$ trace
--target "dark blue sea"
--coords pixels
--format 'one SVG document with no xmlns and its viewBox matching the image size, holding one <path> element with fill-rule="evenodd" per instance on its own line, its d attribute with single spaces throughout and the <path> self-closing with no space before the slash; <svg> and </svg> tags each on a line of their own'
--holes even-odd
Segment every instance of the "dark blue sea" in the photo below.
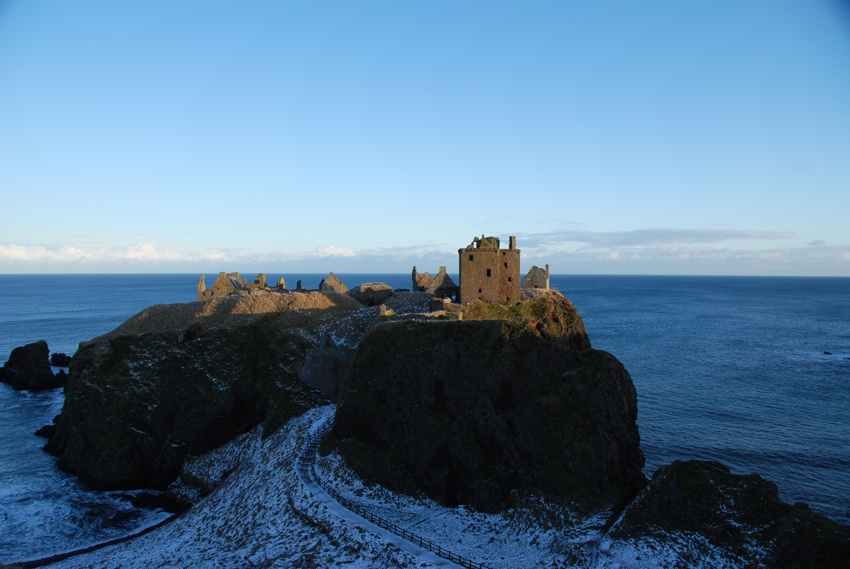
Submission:
<svg viewBox="0 0 850 569">
<path fill-rule="evenodd" d="M 554 275 L 552 285 L 571 299 L 582 316 L 594 347 L 614 353 L 630 371 L 638 392 L 639 422 L 648 475 L 676 458 L 721 460 L 738 473 L 756 472 L 777 483 L 783 500 L 808 502 L 814 510 L 846 524 L 850 523 L 850 278 L 817 278 L 596 276 Z M 134 509 L 124 493 L 94 492 L 55 468 L 55 460 L 40 449 L 44 441 L 32 433 L 62 410 L 62 390 L 37 394 L 20 393 L 0 383 L 0 563 L 36 558 L 96 543 L 131 533 L 167 517 L 167 513 Z M 198 275 L 64 275 L 32 276 L 0 275 L 0 364 L 16 346 L 45 338 L 53 352 L 73 353 L 79 343 L 107 332 L 151 304 L 195 301 Z M 348 286 L 378 281 L 400 288 L 410 287 L 410 275 L 340 275 Z M 308 289 L 317 287 L 322 275 L 283 274 L 291 289 L 299 278 Z M 282 275 L 267 275 L 271 283 Z M 208 285 L 217 275 L 206 275 Z"/>
</svg>

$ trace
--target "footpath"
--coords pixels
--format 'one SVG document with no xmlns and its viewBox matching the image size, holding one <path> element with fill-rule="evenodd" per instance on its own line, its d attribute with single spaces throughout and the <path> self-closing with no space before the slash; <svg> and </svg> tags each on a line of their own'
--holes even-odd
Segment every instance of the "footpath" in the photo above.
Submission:
<svg viewBox="0 0 850 569">
<path fill-rule="evenodd" d="M 485 565 L 453 553 L 439 544 L 408 531 L 358 506 L 356 502 L 323 487 L 314 470 L 315 459 L 322 436 L 331 428 L 335 412 L 331 408 L 326 415 L 318 419 L 311 428 L 311 436 L 295 463 L 296 474 L 316 499 L 341 518 L 377 536 L 414 556 L 418 562 L 424 562 L 438 567 L 476 569 L 487 569 Z"/>
</svg>

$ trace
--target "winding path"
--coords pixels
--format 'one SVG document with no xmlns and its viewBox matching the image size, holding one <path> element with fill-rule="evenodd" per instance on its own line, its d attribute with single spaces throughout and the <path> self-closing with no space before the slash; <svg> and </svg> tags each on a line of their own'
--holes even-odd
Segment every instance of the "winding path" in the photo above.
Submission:
<svg viewBox="0 0 850 569">
<path fill-rule="evenodd" d="M 340 517 L 360 527 L 411 554 L 419 561 L 423 561 L 439 567 L 461 567 L 467 569 L 488 569 L 485 565 L 456 554 L 434 542 L 411 532 L 369 511 L 353 500 L 340 495 L 332 489 L 323 487 L 321 482 L 314 469 L 314 465 L 321 438 L 332 426 L 335 412 L 331 409 L 326 416 L 319 419 L 313 424 L 312 434 L 299 456 L 295 466 L 297 475 L 317 500 L 321 502 Z"/>
</svg>

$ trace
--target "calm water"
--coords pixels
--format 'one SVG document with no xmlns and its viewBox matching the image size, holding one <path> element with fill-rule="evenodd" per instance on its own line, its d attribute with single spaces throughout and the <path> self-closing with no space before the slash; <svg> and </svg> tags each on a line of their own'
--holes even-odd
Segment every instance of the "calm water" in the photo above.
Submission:
<svg viewBox="0 0 850 569">
<path fill-rule="evenodd" d="M 554 276 L 551 283 L 573 301 L 583 317 L 593 345 L 616 355 L 629 369 L 638 391 L 639 421 L 648 474 L 677 458 L 719 459 L 738 473 L 757 472 L 778 484 L 783 500 L 809 502 L 815 510 L 850 524 L 850 304 L 850 279 L 790 278 Z M 62 391 L 37 394 L 18 393 L 0 384 L 0 563 L 39 557 L 121 536 L 162 519 L 166 514 L 133 509 L 122 493 L 95 493 L 56 469 L 54 459 L 39 450 L 44 441 L 31 434 L 61 411 Z M 45 338 L 53 351 L 72 354 L 79 343 L 107 332 L 150 304 L 194 301 L 198 275 L 130 275 L 0 276 L 0 360 L 4 361 L 13 347 Z M 400 288 L 410 287 L 410 275 L 337 275 L 350 286 L 379 280 Z M 300 278 L 305 287 L 316 288 L 322 275 L 283 274 L 291 289 Z M 217 275 L 205 276 L 209 286 Z M 281 275 L 268 274 L 269 283 Z"/>
</svg>

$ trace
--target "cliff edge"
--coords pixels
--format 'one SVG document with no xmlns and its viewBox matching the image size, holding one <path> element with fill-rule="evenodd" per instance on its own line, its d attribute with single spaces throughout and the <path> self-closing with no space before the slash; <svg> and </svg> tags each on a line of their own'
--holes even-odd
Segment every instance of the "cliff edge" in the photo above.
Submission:
<svg viewBox="0 0 850 569">
<path fill-rule="evenodd" d="M 204 302 L 152 306 L 111 332 L 81 345 L 71 362 L 65 405 L 45 449 L 57 455 L 59 466 L 97 489 L 151 488 L 164 489 L 177 475 L 185 457 L 206 452 L 261 423 L 268 434 L 289 419 L 328 400 L 318 389 L 332 390 L 347 370 L 354 348 L 378 314 L 377 309 L 368 309 L 344 294 L 311 292 L 286 294 L 217 298 Z"/>
<path fill-rule="evenodd" d="M 591 349 L 581 320 L 570 303 L 561 294 L 548 292 L 510 307 L 473 302 L 459 321 L 394 321 L 375 326 L 365 337 L 356 354 L 350 374 L 342 384 L 332 436 L 346 460 L 360 474 L 389 488 L 410 492 L 421 490 L 445 506 L 468 504 L 485 511 L 502 511 L 517 495 L 534 493 L 590 511 L 623 505 L 646 484 L 638 430 L 636 393 L 629 374 L 618 360 L 610 354 Z"/>
</svg>

